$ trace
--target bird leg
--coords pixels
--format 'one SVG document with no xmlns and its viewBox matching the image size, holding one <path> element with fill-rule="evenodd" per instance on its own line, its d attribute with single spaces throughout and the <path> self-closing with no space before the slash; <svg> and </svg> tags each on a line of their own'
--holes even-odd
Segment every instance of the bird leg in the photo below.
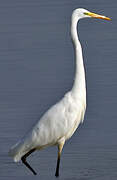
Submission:
<svg viewBox="0 0 117 180">
<path fill-rule="evenodd" d="M 33 169 L 27 162 L 26 159 L 30 154 L 36 150 L 37 149 L 33 149 L 27 153 L 21 158 L 22 162 L 26 165 L 26 167 L 30 169 L 33 173 L 35 176 L 37 174 Z"/>
<path fill-rule="evenodd" d="M 55 176 L 58 177 L 59 176 L 59 172 L 60 160 L 61 154 L 65 141 L 62 141 L 62 142 L 58 144 L 58 156 L 57 163 Z"/>
</svg>

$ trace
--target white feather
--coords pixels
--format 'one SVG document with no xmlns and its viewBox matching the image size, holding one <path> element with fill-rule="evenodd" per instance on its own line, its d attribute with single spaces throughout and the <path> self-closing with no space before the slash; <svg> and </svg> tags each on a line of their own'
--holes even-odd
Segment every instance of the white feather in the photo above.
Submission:
<svg viewBox="0 0 117 180">
<path fill-rule="evenodd" d="M 64 139 L 64 141 L 68 140 L 73 134 L 81 122 L 83 122 L 86 106 L 86 96 L 85 79 L 84 64 L 83 66 L 82 50 L 77 34 L 77 23 L 79 19 L 78 16 L 78 11 L 74 11 L 72 16 L 71 29 L 71 34 L 73 42 L 75 48 L 76 70 L 75 78 L 74 83 L 72 90 L 67 93 L 63 98 L 63 99 L 53 106 L 44 114 L 40 120 L 24 138 L 18 143 L 14 146 L 11 149 L 9 153 L 14 159 L 16 162 L 20 160 L 22 156 L 32 149 L 35 148 L 40 150 L 48 146 L 57 145 L 58 145 L 61 139 Z"/>
</svg>

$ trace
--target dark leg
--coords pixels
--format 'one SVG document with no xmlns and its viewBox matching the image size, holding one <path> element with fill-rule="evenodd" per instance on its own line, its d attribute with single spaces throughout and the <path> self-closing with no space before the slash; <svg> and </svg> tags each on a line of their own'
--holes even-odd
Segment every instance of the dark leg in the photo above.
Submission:
<svg viewBox="0 0 117 180">
<path fill-rule="evenodd" d="M 60 156 L 58 156 L 57 163 L 55 176 L 58 177 L 59 176 L 59 172 L 60 160 Z"/>
<path fill-rule="evenodd" d="M 21 159 L 22 161 L 26 166 L 27 167 L 32 171 L 35 176 L 37 174 L 33 169 L 27 162 L 26 159 L 30 154 L 36 150 L 37 149 L 32 149 L 32 150 L 25 154 Z"/>
<path fill-rule="evenodd" d="M 58 146 L 58 156 L 57 163 L 55 176 L 58 177 L 59 175 L 60 159 L 61 155 L 61 154 L 64 144 L 65 141 L 62 141 Z"/>
</svg>

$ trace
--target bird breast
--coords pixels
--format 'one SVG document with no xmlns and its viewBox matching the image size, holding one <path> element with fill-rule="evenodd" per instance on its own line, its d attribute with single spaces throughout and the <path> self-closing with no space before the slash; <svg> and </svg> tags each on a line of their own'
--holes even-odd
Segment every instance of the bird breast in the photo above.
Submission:
<svg viewBox="0 0 117 180">
<path fill-rule="evenodd" d="M 83 122 L 86 108 L 86 100 L 84 98 L 80 98 L 76 100 L 71 99 L 72 103 L 71 101 L 71 112 L 68 113 L 67 114 L 69 117 L 69 113 L 71 114 L 70 120 L 69 118 L 68 118 L 71 123 L 71 125 L 68 132 L 67 133 L 65 137 L 66 137 L 65 139 L 67 140 L 68 139 L 72 136 L 79 125 L 79 124 Z M 70 107 L 69 110 L 70 111 Z"/>
<path fill-rule="evenodd" d="M 69 139 L 72 135 L 82 120 L 85 112 L 85 107 L 86 107 L 84 102 L 81 98 L 77 101 L 75 101 L 71 95 L 71 94 L 69 91 L 63 98 L 63 99 L 49 109 L 42 117 L 38 123 L 34 128 L 32 132 L 33 142 L 35 142 L 35 145 L 42 147 L 47 146 L 50 144 L 57 144 L 57 143 L 63 136 L 65 139 L 65 140 Z"/>
</svg>

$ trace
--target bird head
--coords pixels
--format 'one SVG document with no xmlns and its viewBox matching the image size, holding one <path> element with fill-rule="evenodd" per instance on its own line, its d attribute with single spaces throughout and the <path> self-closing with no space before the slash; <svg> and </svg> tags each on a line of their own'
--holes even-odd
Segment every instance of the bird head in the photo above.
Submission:
<svg viewBox="0 0 117 180">
<path fill-rule="evenodd" d="M 87 10 L 82 8 L 77 8 L 79 9 L 75 9 L 73 12 L 73 17 L 75 14 L 75 16 L 78 20 L 84 18 L 90 17 L 91 18 L 95 18 L 107 20 L 112 20 L 110 18 L 102 15 L 96 14 Z"/>
</svg>

